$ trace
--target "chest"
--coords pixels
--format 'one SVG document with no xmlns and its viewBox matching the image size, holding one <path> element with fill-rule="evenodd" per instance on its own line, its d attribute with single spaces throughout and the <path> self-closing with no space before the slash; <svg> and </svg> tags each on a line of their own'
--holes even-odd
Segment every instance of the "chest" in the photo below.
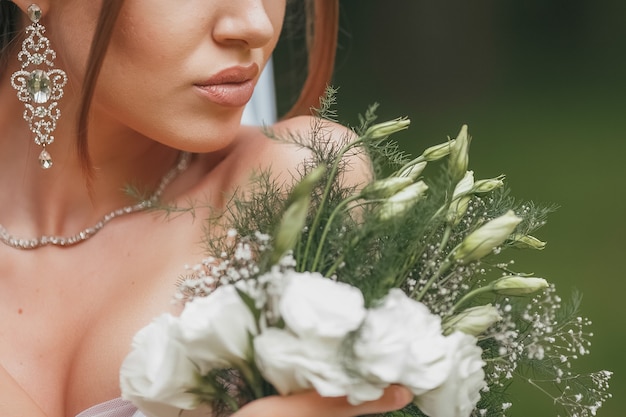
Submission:
<svg viewBox="0 0 626 417">
<path fill-rule="evenodd" d="M 101 241 L 93 241 L 71 249 L 48 248 L 37 253 L 16 253 L 5 250 L 0 251 L 0 362 L 50 417 L 73 416 L 90 406 L 119 396 L 119 368 L 130 347 L 133 335 L 160 313 L 176 310 L 172 300 L 179 277 L 186 272 L 183 265 L 201 260 L 197 226 L 178 221 L 156 229 L 146 227 L 142 230 L 126 228 L 121 224 L 98 237 Z"/>
</svg>

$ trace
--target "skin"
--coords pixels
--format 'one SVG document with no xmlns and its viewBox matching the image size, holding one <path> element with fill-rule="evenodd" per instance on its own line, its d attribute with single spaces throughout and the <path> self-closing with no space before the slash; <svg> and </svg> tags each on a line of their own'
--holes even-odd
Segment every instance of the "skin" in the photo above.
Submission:
<svg viewBox="0 0 626 417">
<path fill-rule="evenodd" d="M 63 113 L 50 149 L 56 166 L 45 172 L 36 163 L 40 148 L 34 145 L 21 115 L 23 108 L 10 85 L 10 75 L 19 67 L 14 59 L 0 79 L 0 222 L 19 236 L 68 235 L 96 223 L 104 214 L 134 201 L 119 190 L 129 182 L 154 186 L 175 161 L 180 149 L 196 152 L 191 166 L 168 187 L 162 199 L 183 206 L 195 200 L 223 210 L 229 191 L 245 188 L 254 169 L 271 167 L 278 180 L 286 180 L 306 155 L 302 150 L 268 140 L 258 129 L 239 126 L 243 106 L 228 108 L 200 98 L 193 85 L 232 65 L 256 65 L 261 69 L 276 45 L 284 16 L 285 0 L 126 0 L 94 96 L 89 147 L 97 174 L 89 194 L 74 149 L 79 95 L 89 43 L 98 11 L 94 0 L 40 0 L 48 35 L 58 54 L 56 66 L 65 70 L 70 79 L 60 104 Z M 169 217 L 143 212 L 114 220 L 90 240 L 71 248 L 46 247 L 24 252 L 0 244 L 0 415 L 39 417 L 73 416 L 91 406 L 119 396 L 118 372 L 134 334 L 154 317 L 166 311 L 176 312 L 170 300 L 184 265 L 197 263 L 204 256 L 200 243 L 204 223 L 187 214 Z M 238 412 L 236 417 L 261 416 L 349 416 L 386 411 L 404 406 L 411 399 L 405 389 L 393 386 L 381 400 L 351 408 L 343 398 L 324 399 L 312 393 L 255 401 Z M 275 130 L 307 132 L 311 125 L 308 116 L 277 123 Z M 361 183 L 367 174 L 367 164 L 355 158 L 347 183 Z M 338 126 L 328 134 L 338 137 L 347 133 Z M 31 1 L 14 1 L 24 12 Z M 196 218 L 209 215 L 200 208 Z"/>
</svg>

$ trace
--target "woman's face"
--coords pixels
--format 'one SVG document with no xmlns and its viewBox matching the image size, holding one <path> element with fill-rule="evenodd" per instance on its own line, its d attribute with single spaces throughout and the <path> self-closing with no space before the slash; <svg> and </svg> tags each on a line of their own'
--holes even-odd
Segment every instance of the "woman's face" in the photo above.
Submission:
<svg viewBox="0 0 626 417">
<path fill-rule="evenodd" d="M 96 136 L 98 128 L 115 129 L 128 129 L 167 145 L 192 151 L 204 152 L 219 149 L 231 141 L 239 125 L 241 114 L 261 71 L 276 45 L 282 27 L 286 0 L 125 0 L 99 78 L 92 106 L 93 115 L 91 125 Z M 93 11 L 92 0 L 58 0 L 51 2 L 51 13 L 56 3 L 66 5 L 56 15 L 56 24 L 65 25 L 63 45 L 80 52 L 64 51 L 62 55 L 69 66 L 68 76 L 72 77 L 73 72 L 81 78 L 88 45 L 89 30 L 93 31 L 98 11 Z M 71 19 L 82 19 L 83 25 L 78 25 Z"/>
</svg>

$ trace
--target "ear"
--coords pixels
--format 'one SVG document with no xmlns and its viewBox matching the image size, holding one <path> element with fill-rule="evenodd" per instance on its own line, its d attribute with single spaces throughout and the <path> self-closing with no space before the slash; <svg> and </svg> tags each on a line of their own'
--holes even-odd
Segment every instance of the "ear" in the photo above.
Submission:
<svg viewBox="0 0 626 417">
<path fill-rule="evenodd" d="M 28 9 L 32 4 L 38 5 L 42 12 L 42 17 L 46 16 L 47 13 L 50 7 L 50 0 L 10 0 L 17 5 L 20 10 L 26 15 L 28 14 Z"/>
</svg>

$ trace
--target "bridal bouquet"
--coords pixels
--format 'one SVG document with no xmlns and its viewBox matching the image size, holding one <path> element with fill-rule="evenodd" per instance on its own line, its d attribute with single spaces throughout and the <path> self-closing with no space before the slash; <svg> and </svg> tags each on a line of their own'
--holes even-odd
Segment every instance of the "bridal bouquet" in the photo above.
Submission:
<svg viewBox="0 0 626 417">
<path fill-rule="evenodd" d="M 516 201 L 505 187 L 504 176 L 477 180 L 469 168 L 470 135 L 464 125 L 456 137 L 430 147 L 415 158 L 403 153 L 388 136 L 409 126 L 406 118 L 375 124 L 374 106 L 363 115 L 354 135 L 339 142 L 328 140 L 325 125 L 333 99 L 332 93 L 324 102 L 311 137 L 286 139 L 308 149 L 311 155 L 290 187 L 276 183 L 268 172 L 258 174 L 253 192 L 235 196 L 227 213 L 210 223 L 212 237 L 221 229 L 223 238 L 206 240 L 209 256 L 181 281 L 177 299 L 185 304 L 181 316 L 162 315 L 138 333 L 121 371 L 122 394 L 151 417 L 177 416 L 183 410 L 208 405 L 216 415 L 226 415 L 252 399 L 314 389 L 324 396 L 346 396 L 352 404 L 378 399 L 389 384 L 404 384 L 415 396 L 411 405 L 387 416 L 467 417 L 504 416 L 512 405 L 506 391 L 512 381 L 526 382 L 553 400 L 557 416 L 593 416 L 607 398 L 610 372 L 576 373 L 572 361 L 589 352 L 588 320 L 577 315 L 580 297 L 576 294 L 566 303 L 547 280 L 514 269 L 513 249 L 542 250 L 546 244 L 533 235 L 554 208 Z M 373 180 L 361 188 L 344 185 L 343 174 L 361 154 L 373 160 Z"/>
</svg>

